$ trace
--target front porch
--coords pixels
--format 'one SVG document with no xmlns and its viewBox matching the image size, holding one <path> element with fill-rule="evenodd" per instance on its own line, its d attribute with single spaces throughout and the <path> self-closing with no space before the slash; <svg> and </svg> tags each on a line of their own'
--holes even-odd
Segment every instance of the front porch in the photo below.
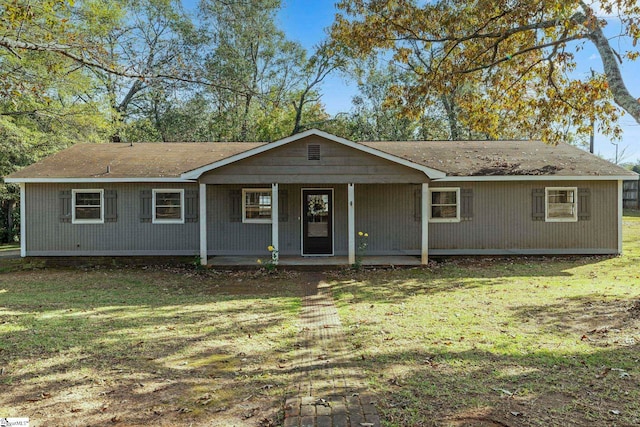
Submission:
<svg viewBox="0 0 640 427">
<path fill-rule="evenodd" d="M 391 255 L 367 255 L 361 265 L 393 266 L 398 265 L 426 265 L 428 261 L 428 241 L 429 183 L 415 184 L 357 184 L 353 183 L 325 184 L 286 184 L 272 183 L 268 186 L 263 184 L 228 185 L 199 183 L 199 217 L 208 219 L 199 221 L 199 256 L 202 264 L 215 267 L 224 266 L 251 266 L 257 263 L 258 256 L 246 254 L 255 252 L 256 246 L 265 249 L 271 247 L 276 248 L 279 264 L 284 266 L 305 265 L 347 266 L 355 264 L 360 250 L 362 231 L 372 233 L 369 247 L 374 254 L 395 254 Z M 266 207 L 258 207 L 268 213 L 268 218 L 257 221 L 247 216 L 245 192 L 263 192 Z M 324 196 L 320 211 L 314 204 L 314 213 L 323 212 L 325 221 L 306 222 L 312 216 L 307 200 Z M 225 192 L 236 195 L 228 204 L 224 203 Z M 326 244 L 312 246 L 310 240 L 327 240 Z M 359 210 L 358 227 L 356 229 L 356 210 Z M 236 255 L 228 255 L 230 247 Z M 209 208 L 218 209 L 210 215 Z M 214 227 L 214 232 L 209 232 L 209 227 Z M 411 253 L 417 256 L 400 255 Z"/>
<path fill-rule="evenodd" d="M 327 266 L 331 267 L 351 265 L 347 256 L 315 257 L 289 256 L 280 256 L 278 265 L 282 267 L 322 267 Z M 399 255 L 397 256 L 364 256 L 362 262 L 362 266 L 396 267 L 405 266 L 417 266 L 421 265 L 421 256 Z M 257 257 L 253 256 L 214 256 L 207 259 L 207 266 L 212 268 L 231 267 L 258 267 L 261 265 L 257 261 Z"/>
</svg>

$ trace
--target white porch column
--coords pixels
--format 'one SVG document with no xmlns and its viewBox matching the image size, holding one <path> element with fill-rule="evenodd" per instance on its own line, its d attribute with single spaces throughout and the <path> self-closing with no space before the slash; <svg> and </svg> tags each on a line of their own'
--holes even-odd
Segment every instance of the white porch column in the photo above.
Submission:
<svg viewBox="0 0 640 427">
<path fill-rule="evenodd" d="M 355 223 L 355 192 L 353 183 L 349 183 L 348 186 L 348 261 L 349 265 L 353 265 L 356 261 Z"/>
<path fill-rule="evenodd" d="M 278 183 L 272 183 L 271 211 L 272 215 L 272 235 L 271 244 L 277 252 L 272 253 L 272 258 L 275 264 L 277 264 L 279 259 L 279 210 L 278 187 Z"/>
<path fill-rule="evenodd" d="M 26 208 L 25 183 L 19 183 L 20 191 L 20 253 L 21 257 L 26 257 Z"/>
<path fill-rule="evenodd" d="M 428 246 L 429 242 L 428 237 L 429 214 L 430 204 L 428 187 L 428 183 L 423 183 L 421 191 L 421 264 L 424 265 L 428 264 Z"/>
<path fill-rule="evenodd" d="M 207 265 L 208 252 L 207 233 L 207 207 L 206 184 L 201 183 L 199 186 L 199 219 L 200 261 L 201 265 Z"/>
</svg>

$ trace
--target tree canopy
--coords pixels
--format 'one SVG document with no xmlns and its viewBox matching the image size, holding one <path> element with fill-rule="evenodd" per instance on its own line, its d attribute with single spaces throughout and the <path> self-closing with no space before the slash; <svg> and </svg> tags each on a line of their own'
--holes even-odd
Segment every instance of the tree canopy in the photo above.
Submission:
<svg viewBox="0 0 640 427">
<path fill-rule="evenodd" d="M 615 136 L 621 133 L 616 121 L 623 110 L 640 123 L 640 104 L 625 86 L 620 70 L 620 62 L 637 60 L 638 50 L 615 51 L 605 33 L 608 21 L 600 17 L 599 13 L 616 14 L 621 26 L 619 37 L 625 37 L 634 48 L 640 35 L 640 7 L 635 1 L 605 0 L 590 5 L 580 0 L 534 0 L 530 1 L 492 0 L 443 0 L 428 2 L 409 0 L 342 0 L 338 5 L 341 11 L 332 29 L 332 34 L 336 41 L 348 46 L 353 57 L 363 57 L 379 52 L 392 58 L 394 63 L 413 75 L 414 79 L 408 83 L 395 85 L 389 92 L 387 102 L 403 108 L 405 115 L 416 116 L 429 106 L 441 101 L 443 95 L 456 93 L 455 110 L 465 113 L 458 118 L 467 126 L 492 138 L 501 137 L 506 123 L 510 123 L 509 132 L 554 142 L 567 138 L 567 132 L 590 133 L 592 121 L 596 119 L 603 133 Z M 585 47 L 586 42 L 595 46 L 602 62 L 603 72 L 584 77 L 575 75 L 576 53 Z"/>
</svg>

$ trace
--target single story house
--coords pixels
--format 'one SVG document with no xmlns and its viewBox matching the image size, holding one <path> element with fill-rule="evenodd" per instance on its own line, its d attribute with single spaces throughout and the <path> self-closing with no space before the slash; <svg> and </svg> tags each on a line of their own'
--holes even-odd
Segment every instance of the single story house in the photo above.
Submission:
<svg viewBox="0 0 640 427">
<path fill-rule="evenodd" d="M 350 264 L 356 260 L 360 230 L 368 233 L 367 256 L 416 255 L 426 264 L 429 255 L 618 254 L 622 251 L 622 182 L 637 175 L 571 145 L 550 146 L 538 141 L 421 141 L 355 142 L 314 129 L 270 143 L 141 143 L 77 144 L 6 177 L 4 181 L 21 184 L 21 256 L 199 256 L 204 265 L 210 257 L 240 255 L 265 256 L 271 244 L 279 254 L 308 257 L 345 255 Z"/>
</svg>

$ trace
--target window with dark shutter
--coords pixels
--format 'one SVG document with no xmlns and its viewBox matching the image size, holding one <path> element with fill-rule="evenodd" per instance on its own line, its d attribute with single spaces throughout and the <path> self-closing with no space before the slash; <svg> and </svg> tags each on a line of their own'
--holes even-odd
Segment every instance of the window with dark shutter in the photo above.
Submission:
<svg viewBox="0 0 640 427">
<path fill-rule="evenodd" d="M 140 190 L 140 222 L 152 222 L 152 190 Z"/>
<path fill-rule="evenodd" d="M 473 217 L 473 189 L 461 189 L 461 220 L 471 220 Z"/>
<path fill-rule="evenodd" d="M 199 208 L 199 191 L 197 190 L 190 189 L 185 191 L 185 222 L 198 222 Z"/>
<path fill-rule="evenodd" d="M 104 212 L 105 218 L 104 217 L 105 222 L 117 222 L 117 190 L 105 190 L 104 195 L 105 208 Z"/>
<path fill-rule="evenodd" d="M 60 214 L 59 218 L 61 222 L 71 222 L 72 217 L 71 208 L 71 190 L 63 190 L 59 192 Z"/>
<path fill-rule="evenodd" d="M 73 189 L 71 192 L 71 201 L 72 223 L 77 224 L 99 224 L 104 223 L 104 189 Z"/>
<path fill-rule="evenodd" d="M 242 222 L 242 191 L 237 189 L 232 189 L 234 190 L 229 190 L 229 204 L 230 222 Z"/>
<path fill-rule="evenodd" d="M 532 219 L 535 221 L 545 221 L 545 190 L 541 188 L 532 190 Z"/>
<path fill-rule="evenodd" d="M 278 190 L 278 204 L 279 218 L 279 222 L 288 222 L 288 205 L 289 207 L 288 198 L 288 190 Z"/>
<path fill-rule="evenodd" d="M 591 220 L 591 205 L 590 188 L 578 188 L 578 220 Z"/>
<path fill-rule="evenodd" d="M 153 189 L 152 194 L 153 192 L 153 215 L 152 222 L 158 224 L 179 224 L 184 223 L 185 207 L 185 191 L 182 189 Z"/>
<path fill-rule="evenodd" d="M 308 148 L 308 160 L 312 160 L 315 161 L 320 160 L 320 145 L 316 144 L 309 144 L 307 148 Z"/>
<path fill-rule="evenodd" d="M 421 189 L 417 189 L 415 190 L 414 191 L 414 220 L 419 222 L 420 220 L 421 222 L 421 218 L 422 206 L 421 208 L 422 198 Z"/>
</svg>

